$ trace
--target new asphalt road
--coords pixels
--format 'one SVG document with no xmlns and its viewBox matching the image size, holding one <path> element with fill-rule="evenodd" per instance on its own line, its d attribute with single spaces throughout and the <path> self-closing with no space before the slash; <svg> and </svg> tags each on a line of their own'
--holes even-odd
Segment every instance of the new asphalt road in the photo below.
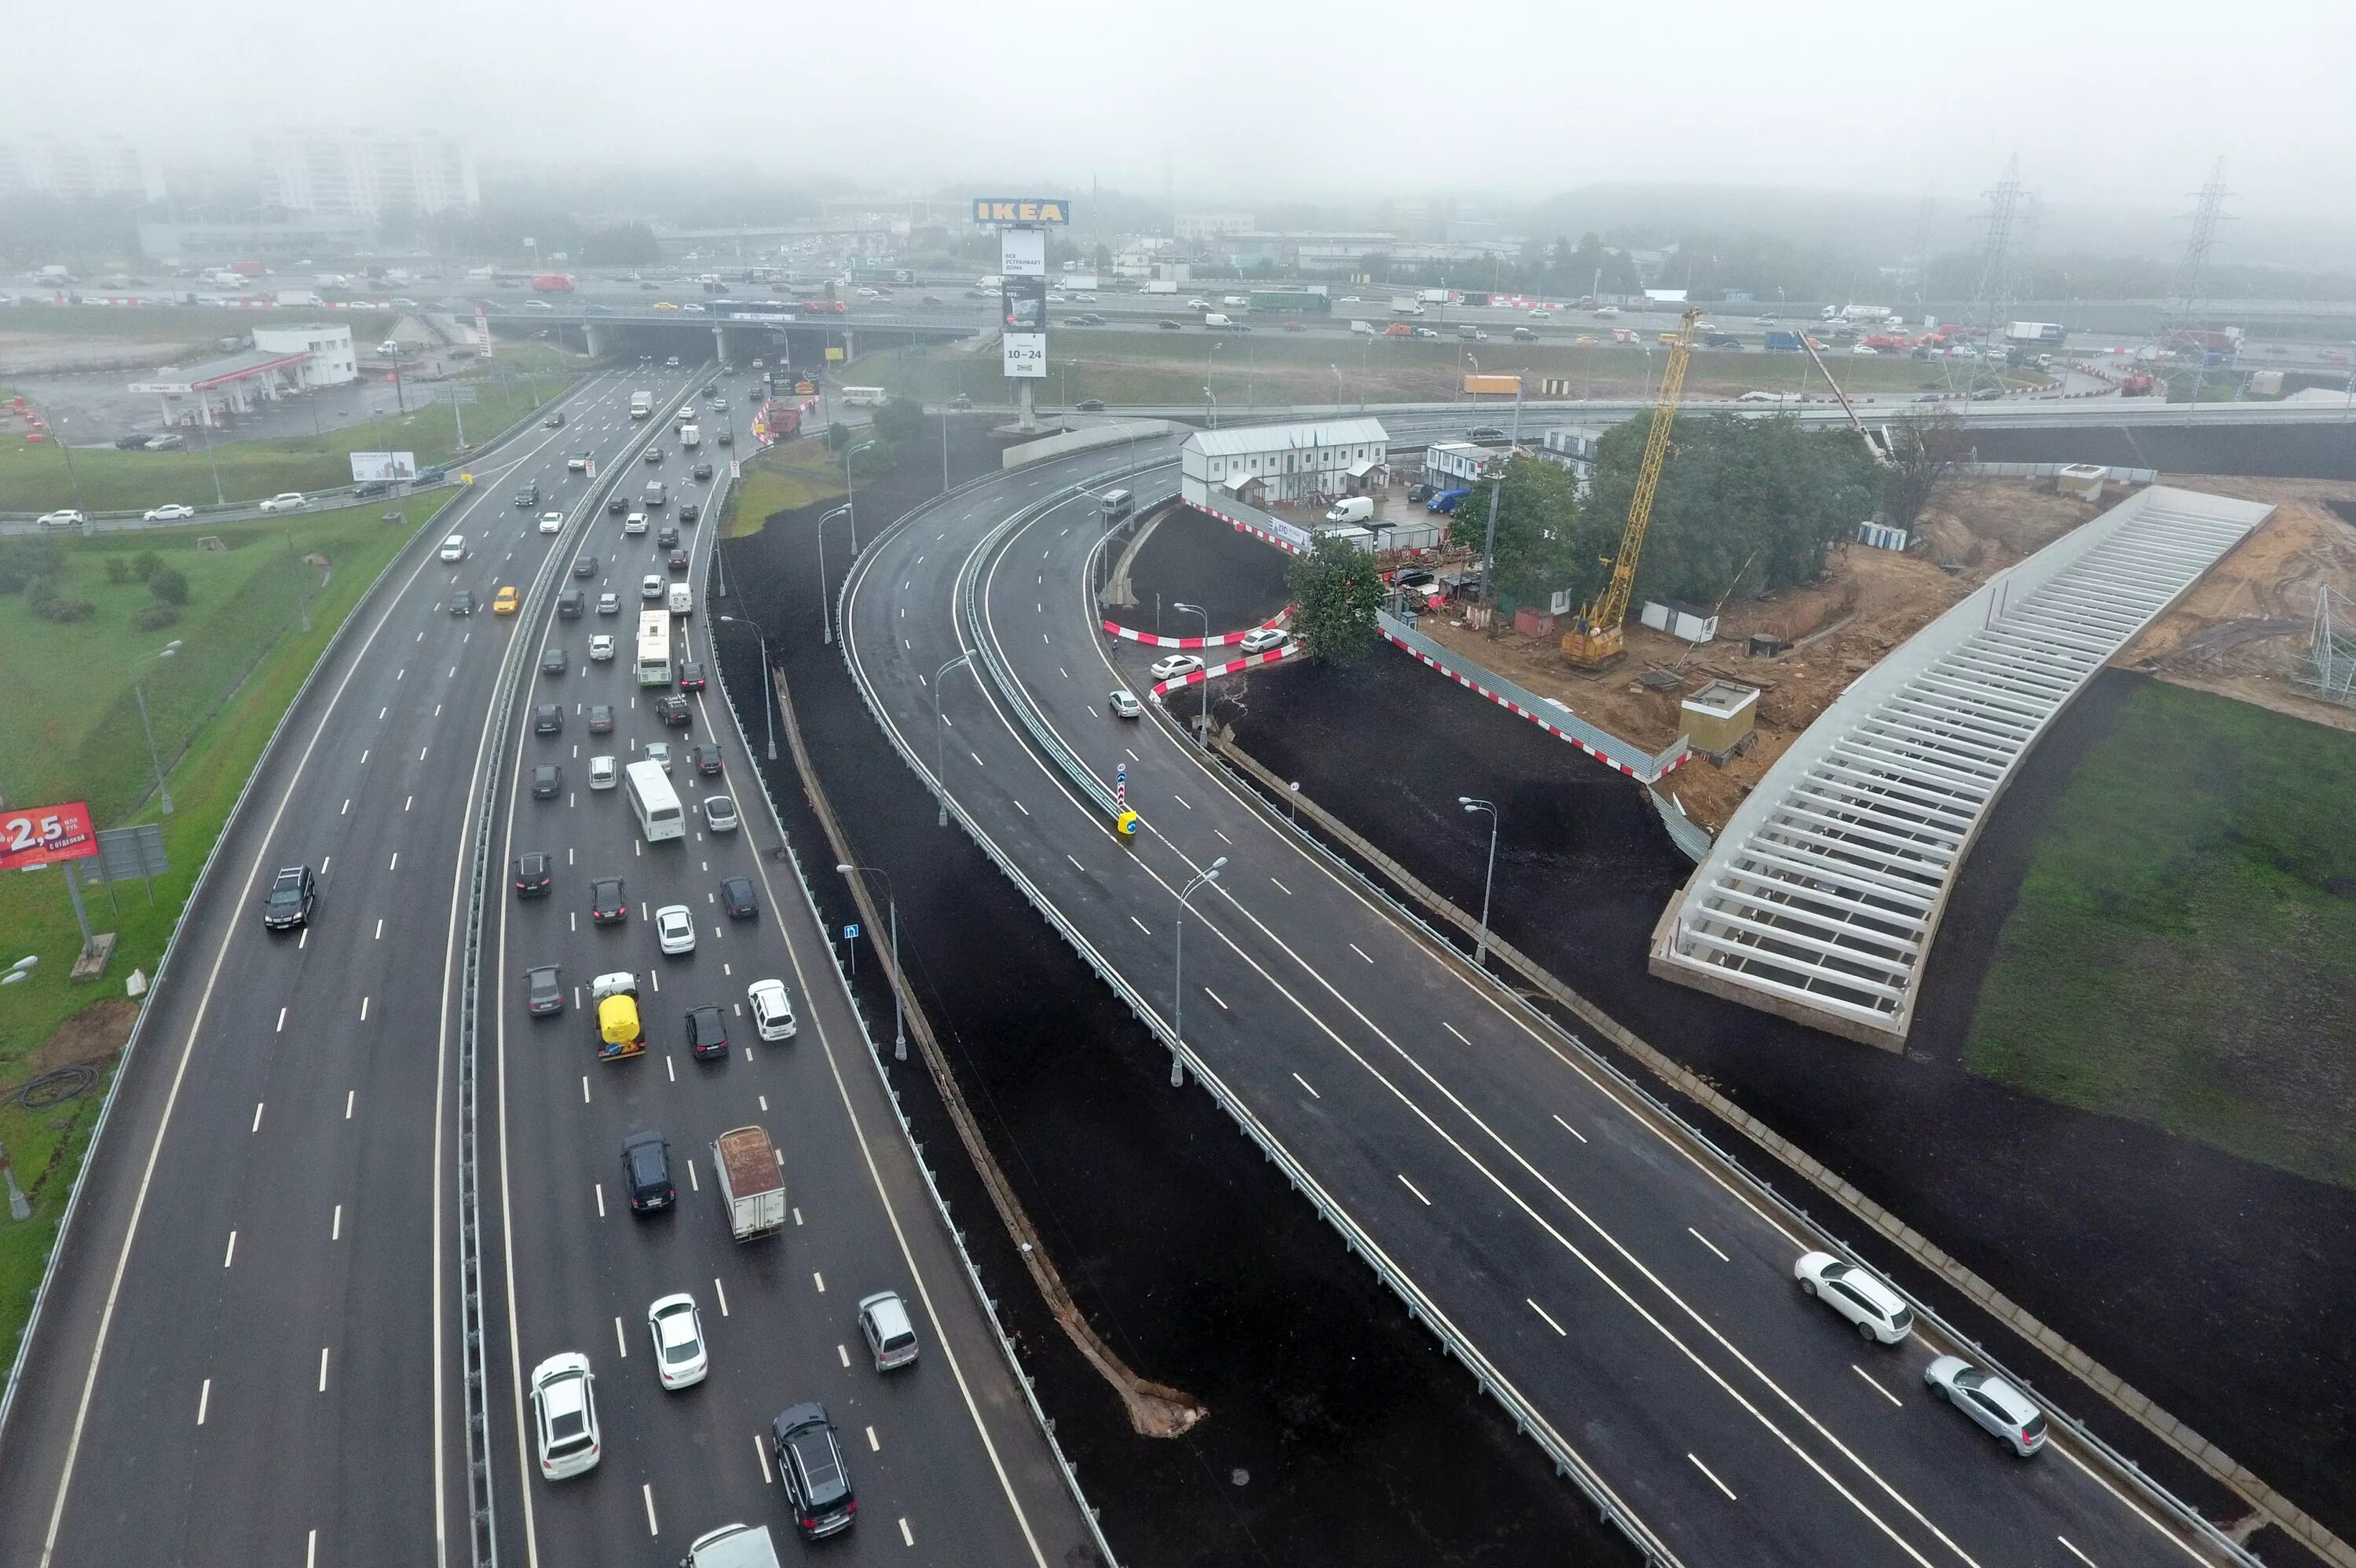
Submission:
<svg viewBox="0 0 2356 1568">
<path fill-rule="evenodd" d="M 155 997 L 38 1324 L 0 1452 L 0 1561 L 16 1564 L 470 1563 L 469 1506 L 487 1502 L 511 1563 L 675 1561 L 693 1534 L 734 1519 L 791 1528 L 759 1432 L 786 1403 L 821 1400 L 839 1426 L 863 1515 L 846 1547 L 862 1561 L 1062 1563 L 1087 1533 L 966 1283 L 903 1137 L 757 788 L 736 831 L 647 846 L 621 794 L 587 790 L 588 753 L 637 754 L 665 735 L 628 668 L 642 576 L 701 584 L 718 529 L 683 526 L 684 571 L 600 504 L 606 480 L 634 498 L 659 475 L 680 505 L 715 506 L 729 454 L 711 451 L 716 484 L 692 483 L 666 419 L 631 422 L 628 392 L 648 388 L 665 411 L 689 394 L 695 370 L 597 377 L 572 400 L 564 429 L 534 431 L 481 464 L 477 490 L 365 604 L 259 771 Z M 459 1368 L 457 1028 L 469 829 L 488 794 L 499 813 L 479 1018 L 490 1477 L 470 1490 Z M 522 1387 L 533 1364 L 562 1349 L 586 1353 L 596 1371 L 604 1462 L 586 1477 L 552 1484 L 539 1477 Z M 737 1246 L 710 1186 L 709 1139 L 743 1124 L 766 1125 L 783 1149 L 793 1216 L 785 1236 Z M 521 969 L 559 964 L 569 999 L 598 970 L 638 973 L 652 1046 L 637 1059 L 599 1066 L 584 1011 L 527 1019 Z M 646 1307 L 675 1290 L 697 1298 L 713 1366 L 702 1386 L 666 1394 L 652 1371 Z M 907 1299 L 924 1350 L 917 1365 L 883 1379 L 862 1357 L 852 1317 L 859 1296 L 888 1287 Z M 634 1219 L 618 1183 L 621 1136 L 651 1126 L 671 1139 L 680 1193 L 676 1211 Z M 690 805 L 728 786 L 744 754 L 718 692 L 690 694 L 692 723 L 666 738 L 721 745 L 721 774 L 677 774 Z M 315 869 L 321 895 L 306 929 L 272 934 L 256 915 L 274 867 Z M 782 977 L 801 1018 L 796 1040 L 757 1043 L 741 1008 L 748 982 Z M 699 1001 L 723 1008 L 734 1049 L 710 1063 L 685 1055 L 680 1013 Z M 672 901 L 694 910 L 698 951 L 663 958 L 642 912 Z M 555 857 L 553 896 L 521 903 L 510 892 L 512 856 L 529 848 Z M 627 878 L 631 921 L 592 930 L 587 879 Z M 758 915 L 728 923 L 712 897 L 725 873 L 754 879 Z M 680 618 L 673 657 L 704 663 L 712 624 Z M 529 770 L 548 762 L 565 770 L 554 799 L 529 794 Z M 562 733 L 530 734 L 532 705 L 560 703 Z M 494 773 L 491 723 L 506 710 L 517 727 Z M 622 648 L 613 664 L 588 660 L 588 637 L 607 631 Z M 559 620 L 554 599 L 576 585 L 594 608 Z M 587 705 L 613 704 L 615 729 L 590 736 Z M 490 613 L 504 585 L 521 589 L 520 614 Z M 542 649 L 562 647 L 570 673 L 539 675 Z M 439 560 L 442 533 L 465 536 L 463 560 Z"/>
<path fill-rule="evenodd" d="M 1924 1388 L 1923 1371 L 1941 1348 L 1921 1332 L 1894 1348 L 1869 1342 L 1794 1285 L 1794 1264 L 1817 1243 L 1798 1223 L 1655 1119 L 1575 1046 L 1536 1027 L 1472 971 L 1413 933 L 1231 788 L 1156 704 L 1141 722 L 1112 716 L 1107 691 L 1148 688 L 1150 651 L 1098 635 L 1087 587 L 1102 528 L 1093 496 L 1062 496 L 1081 480 L 1166 495 L 1175 479 L 1162 445 L 1153 473 L 1116 478 L 1119 453 L 1029 466 L 918 511 L 867 548 L 844 592 L 845 656 L 915 766 L 939 769 L 957 806 L 1099 964 L 1119 975 L 1165 1023 L 1176 1017 L 1201 1066 L 1408 1282 L 1428 1319 L 1462 1334 L 1473 1355 L 1675 1559 L 1689 1563 L 2121 1564 L 2215 1560 L 2063 1433 L 2030 1461 L 2017 1460 Z M 986 643 L 1045 723 L 1109 792 L 1117 765 L 1145 826 L 1128 842 L 1045 756 L 989 677 L 939 667 Z M 1181 909 L 1181 890 L 1224 857 L 1220 877 Z M 1180 921 L 1185 922 L 1183 994 L 1174 989 Z"/>
</svg>

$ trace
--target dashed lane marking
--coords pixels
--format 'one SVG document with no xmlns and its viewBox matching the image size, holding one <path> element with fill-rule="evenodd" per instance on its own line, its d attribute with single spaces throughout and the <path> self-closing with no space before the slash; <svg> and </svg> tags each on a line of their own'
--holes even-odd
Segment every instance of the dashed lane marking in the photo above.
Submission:
<svg viewBox="0 0 2356 1568">
<path fill-rule="evenodd" d="M 1398 1178 L 1403 1185 L 1427 1207 L 1432 1206 L 1430 1199 L 1425 1195 L 1402 1173 L 1398 1173 Z"/>
<path fill-rule="evenodd" d="M 1526 1297 L 1526 1302 L 1543 1321 L 1559 1336 L 1567 1337 L 1567 1332 L 1559 1323 L 1533 1299 Z"/>
</svg>

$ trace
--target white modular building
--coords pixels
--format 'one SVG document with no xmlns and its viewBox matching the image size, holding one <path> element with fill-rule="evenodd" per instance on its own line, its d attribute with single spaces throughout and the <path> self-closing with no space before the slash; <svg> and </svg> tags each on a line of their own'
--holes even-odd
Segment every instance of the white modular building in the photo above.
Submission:
<svg viewBox="0 0 2356 1568">
<path fill-rule="evenodd" d="M 1363 417 L 1203 432 L 1189 437 L 1182 448 L 1182 497 L 1188 505 L 1207 507 L 1237 498 L 1266 504 L 1322 500 L 1366 493 L 1385 484 L 1387 475 L 1387 432 L 1378 418 Z"/>
</svg>

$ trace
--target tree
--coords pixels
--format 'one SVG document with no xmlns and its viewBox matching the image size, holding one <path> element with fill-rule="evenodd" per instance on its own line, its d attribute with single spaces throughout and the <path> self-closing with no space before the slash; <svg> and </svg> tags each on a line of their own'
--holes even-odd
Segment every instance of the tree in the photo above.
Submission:
<svg viewBox="0 0 2356 1568">
<path fill-rule="evenodd" d="M 132 574 L 144 581 L 153 577 L 155 572 L 164 569 L 164 562 L 160 555 L 153 549 L 141 550 L 132 560 Z"/>
<path fill-rule="evenodd" d="M 1889 426 L 1891 438 L 1890 461 L 1883 472 L 1881 495 L 1883 515 L 1893 527 L 1912 528 L 1971 446 L 1962 419 L 1951 411 L 1939 408 L 1909 414 Z"/>
<path fill-rule="evenodd" d="M 1336 537 L 1318 538 L 1312 551 L 1296 558 L 1287 568 L 1287 585 L 1297 607 L 1293 620 L 1295 632 L 1307 656 L 1339 667 L 1356 661 L 1374 646 L 1376 631 L 1376 614 L 1387 592 L 1372 555 Z"/>
<path fill-rule="evenodd" d="M 914 400 L 894 394 L 877 409 L 873 420 L 874 432 L 894 443 L 904 444 L 922 438 L 925 417 L 921 404 Z"/>
<path fill-rule="evenodd" d="M 1569 472 L 1560 465 L 1538 457 L 1510 458 L 1500 479 L 1483 479 L 1456 508 L 1453 539 L 1479 549 L 1486 540 L 1491 491 L 1498 490 L 1494 565 L 1497 592 L 1517 603 L 1543 603 L 1555 592 L 1567 589 L 1578 592 L 1591 574 L 1592 560 L 1580 550 L 1579 509 Z"/>
<path fill-rule="evenodd" d="M 189 593 L 187 580 L 179 570 L 168 567 L 161 567 L 151 574 L 147 580 L 151 592 L 159 602 L 176 605 L 184 605 L 187 601 Z"/>
<path fill-rule="evenodd" d="M 34 580 L 63 572 L 66 567 L 65 552 L 56 539 L 37 538 L 0 539 L 0 593 L 13 593 L 26 589 Z"/>
</svg>

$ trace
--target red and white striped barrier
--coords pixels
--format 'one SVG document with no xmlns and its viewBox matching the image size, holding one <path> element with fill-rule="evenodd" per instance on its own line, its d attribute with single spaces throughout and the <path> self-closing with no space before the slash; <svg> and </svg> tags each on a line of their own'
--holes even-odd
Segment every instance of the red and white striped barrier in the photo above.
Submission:
<svg viewBox="0 0 2356 1568">
<path fill-rule="evenodd" d="M 1195 509 L 1220 520 L 1226 521 L 1238 531 L 1246 532 L 1288 553 L 1298 554 L 1306 553 L 1298 547 L 1243 520 L 1206 506 L 1194 506 Z"/>
<path fill-rule="evenodd" d="M 1165 681 L 1158 682 L 1151 688 L 1150 695 L 1160 698 L 1173 690 L 1205 681 L 1215 677 L 1238 672 L 1253 666 L 1274 664 L 1289 657 L 1298 656 L 1301 651 L 1298 645 L 1288 643 L 1283 647 L 1265 653 L 1247 656 L 1221 665 L 1213 666 Z"/>
<path fill-rule="evenodd" d="M 1254 627 L 1208 637 L 1173 637 L 1146 633 L 1120 625 L 1108 618 L 1101 623 L 1107 635 L 1155 646 L 1191 649 L 1229 645 L 1239 642 L 1253 631 L 1275 627 L 1295 610 L 1295 605 L 1288 607 Z"/>
<path fill-rule="evenodd" d="M 1691 757 L 1690 748 L 1662 767 L 1658 775 L 1647 775 L 1647 772 L 1598 749 L 1575 734 L 1569 733 L 1545 717 L 1493 690 L 1443 663 L 1411 647 L 1387 631 L 1384 639 L 1463 687 L 1537 725 L 1625 775 L 1648 783 L 1675 770 Z M 1651 758 L 1642 759 L 1649 769 Z"/>
</svg>

